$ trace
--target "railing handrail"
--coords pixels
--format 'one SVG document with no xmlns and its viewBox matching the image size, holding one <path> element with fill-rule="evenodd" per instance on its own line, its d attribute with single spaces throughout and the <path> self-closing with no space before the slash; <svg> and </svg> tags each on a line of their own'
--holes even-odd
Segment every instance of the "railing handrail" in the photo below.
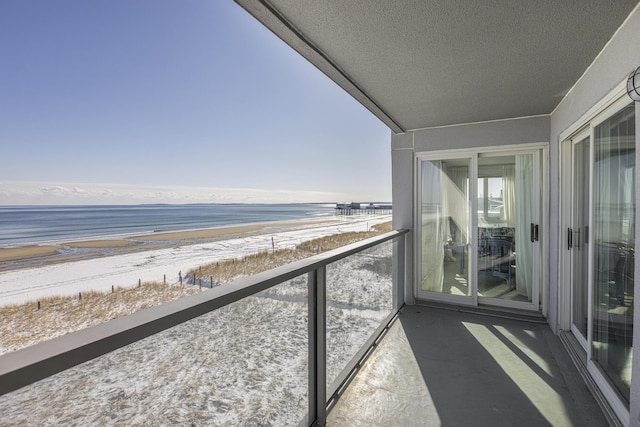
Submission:
<svg viewBox="0 0 640 427">
<path fill-rule="evenodd" d="M 282 266 L 251 276 L 242 278 L 220 287 L 184 297 L 164 304 L 139 311 L 129 315 L 59 337 L 0 356 L 0 396 L 90 360 L 168 329 L 304 274 L 323 267 L 334 262 L 405 234 L 409 230 L 396 230 Z"/>
</svg>

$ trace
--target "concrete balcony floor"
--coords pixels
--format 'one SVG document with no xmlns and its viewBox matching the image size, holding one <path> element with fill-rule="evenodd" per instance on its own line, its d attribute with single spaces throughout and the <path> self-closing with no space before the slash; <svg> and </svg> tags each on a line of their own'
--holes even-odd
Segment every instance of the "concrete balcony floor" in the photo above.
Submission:
<svg viewBox="0 0 640 427">
<path fill-rule="evenodd" d="M 390 329 L 328 415 L 328 426 L 591 426 L 608 426 L 607 421 L 561 343 L 541 317 L 509 315 L 505 317 L 462 311 L 451 307 L 405 306 Z"/>
</svg>

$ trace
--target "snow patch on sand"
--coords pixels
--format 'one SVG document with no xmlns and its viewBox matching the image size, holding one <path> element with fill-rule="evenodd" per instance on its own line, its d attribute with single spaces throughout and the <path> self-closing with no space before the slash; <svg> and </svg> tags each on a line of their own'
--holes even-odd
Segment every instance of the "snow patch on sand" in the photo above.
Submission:
<svg viewBox="0 0 640 427">
<path fill-rule="evenodd" d="M 139 280 L 163 282 L 164 274 L 170 283 L 178 283 L 179 274 L 206 264 L 226 259 L 237 258 L 272 249 L 272 236 L 276 249 L 293 248 L 300 242 L 339 233 L 353 231 L 365 231 L 373 225 L 389 221 L 391 216 L 359 216 L 357 217 L 344 217 L 341 223 L 337 224 L 249 236 L 214 242 L 111 256 L 95 259 L 4 272 L 0 273 L 0 305 L 23 303 L 45 297 L 72 295 L 90 290 L 109 291 L 112 286 L 134 286 Z"/>
</svg>

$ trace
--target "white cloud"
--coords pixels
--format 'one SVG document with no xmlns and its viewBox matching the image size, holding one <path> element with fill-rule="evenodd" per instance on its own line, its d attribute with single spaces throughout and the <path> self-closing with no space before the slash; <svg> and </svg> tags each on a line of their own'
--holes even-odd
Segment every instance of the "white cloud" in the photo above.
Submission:
<svg viewBox="0 0 640 427">
<path fill-rule="evenodd" d="M 16 182 L 0 182 L 0 205 L 31 204 L 103 204 L 182 203 L 287 203 L 328 202 L 341 201 L 350 199 L 344 194 L 328 192 L 313 192 L 282 190 L 269 190 L 249 188 L 229 188 L 139 185 L 71 183 Z"/>
<path fill-rule="evenodd" d="M 62 195 L 66 194 L 70 192 L 70 190 L 64 187 L 60 186 L 55 186 L 51 187 L 42 187 L 40 191 L 44 194 L 57 194 Z"/>
</svg>

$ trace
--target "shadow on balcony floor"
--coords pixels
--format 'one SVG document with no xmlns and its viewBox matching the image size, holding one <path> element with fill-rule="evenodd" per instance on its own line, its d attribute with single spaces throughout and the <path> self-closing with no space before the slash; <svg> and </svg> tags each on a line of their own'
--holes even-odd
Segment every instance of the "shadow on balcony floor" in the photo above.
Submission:
<svg viewBox="0 0 640 427">
<path fill-rule="evenodd" d="M 399 317 L 329 414 L 327 425 L 332 426 L 517 426 L 608 426 L 606 420 L 560 342 L 546 324 L 421 306 L 407 306 L 402 309 Z"/>
</svg>

